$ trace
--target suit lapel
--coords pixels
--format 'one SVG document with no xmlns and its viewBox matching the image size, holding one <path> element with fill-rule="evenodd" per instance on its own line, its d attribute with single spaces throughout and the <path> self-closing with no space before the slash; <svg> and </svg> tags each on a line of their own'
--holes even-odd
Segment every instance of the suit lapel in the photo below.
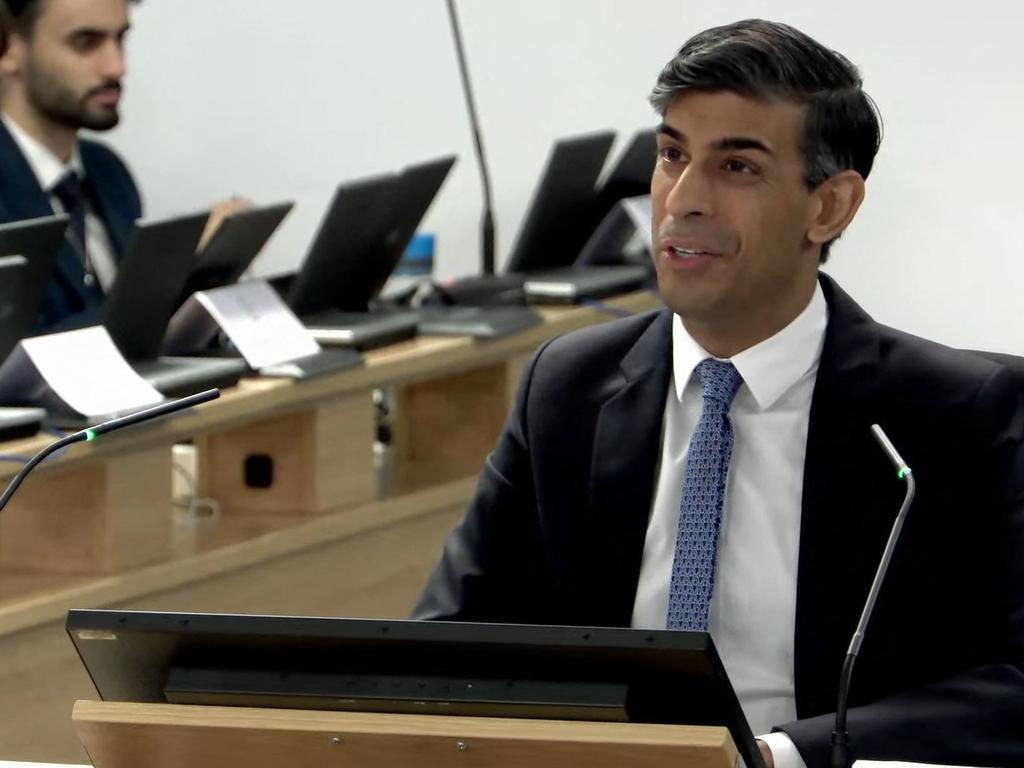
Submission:
<svg viewBox="0 0 1024 768">
<path fill-rule="evenodd" d="M 871 423 L 886 423 L 879 397 L 879 343 L 874 321 L 826 276 L 821 279 L 830 315 L 811 406 L 804 470 L 795 637 L 795 683 L 798 715 L 802 717 L 834 710 L 836 681 L 880 555 L 887 529 L 898 507 L 900 488 L 870 432 Z"/>
<path fill-rule="evenodd" d="M 664 310 L 656 317 L 622 361 L 618 377 L 607 384 L 607 396 L 596 421 L 592 456 L 590 497 L 594 520 L 593 553 L 601 561 L 595 575 L 600 583 L 595 593 L 601 596 L 598 611 L 601 623 L 612 626 L 628 626 L 631 618 L 661 446 L 662 422 L 671 368 L 671 312 Z"/>
<path fill-rule="evenodd" d="M 5 125 L 0 120 L 0 168 L 4 169 L 0 176 L 0 197 L 11 221 L 16 221 L 54 215 L 54 211 L 47 193 L 42 189 L 34 172 Z M 88 302 L 84 281 L 85 273 L 81 258 L 73 246 L 66 242 L 59 252 L 54 268 L 55 279 L 64 286 L 60 289 L 53 285 L 48 292 L 51 296 L 50 300 L 67 292 L 75 295 L 83 306 Z M 76 307 L 61 307 L 61 313 L 75 311 Z"/>
</svg>

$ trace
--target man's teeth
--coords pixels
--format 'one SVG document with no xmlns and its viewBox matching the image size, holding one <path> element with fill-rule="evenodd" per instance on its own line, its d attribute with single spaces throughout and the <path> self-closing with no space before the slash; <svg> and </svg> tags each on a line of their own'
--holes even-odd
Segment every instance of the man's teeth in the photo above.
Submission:
<svg viewBox="0 0 1024 768">
<path fill-rule="evenodd" d="M 674 254 L 682 258 L 693 258 L 705 255 L 709 255 L 707 251 L 680 248 L 676 247 L 670 247 Z"/>
</svg>

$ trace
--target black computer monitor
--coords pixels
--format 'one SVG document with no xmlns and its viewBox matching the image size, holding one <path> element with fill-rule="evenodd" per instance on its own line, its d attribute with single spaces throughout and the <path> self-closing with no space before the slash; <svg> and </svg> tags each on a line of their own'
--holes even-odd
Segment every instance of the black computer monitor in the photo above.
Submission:
<svg viewBox="0 0 1024 768">
<path fill-rule="evenodd" d="M 518 235 L 506 268 L 508 273 L 529 273 L 571 266 L 593 230 L 593 208 L 596 197 L 596 185 L 615 137 L 614 132 L 608 131 L 557 140 L 551 151 Z"/>
<path fill-rule="evenodd" d="M 265 616 L 73 610 L 68 613 L 66 629 L 103 700 L 266 707 L 706 725 L 727 727 L 748 767 L 762 766 L 759 753 L 710 636 L 704 633 L 595 628 Z"/>
</svg>

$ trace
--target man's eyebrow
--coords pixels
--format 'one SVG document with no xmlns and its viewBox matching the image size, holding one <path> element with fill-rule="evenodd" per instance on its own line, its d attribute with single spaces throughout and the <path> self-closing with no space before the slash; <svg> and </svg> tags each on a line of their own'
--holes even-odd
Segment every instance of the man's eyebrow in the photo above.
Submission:
<svg viewBox="0 0 1024 768">
<path fill-rule="evenodd" d="M 665 122 L 663 122 L 657 127 L 657 132 L 668 136 L 678 141 L 685 141 L 685 135 Z"/>
<path fill-rule="evenodd" d="M 716 151 L 741 150 L 754 150 L 762 152 L 774 158 L 774 152 L 762 140 L 752 137 L 734 136 L 718 139 L 712 143 L 712 149 Z M 681 131 L 664 122 L 657 127 L 657 133 L 665 135 L 676 141 L 683 143 L 688 142 L 686 135 Z"/>
<path fill-rule="evenodd" d="M 741 137 L 725 137 L 714 142 L 712 146 L 716 151 L 735 150 L 754 150 L 762 152 L 770 156 L 774 157 L 774 152 L 761 140 L 755 138 L 739 136 Z"/>
<path fill-rule="evenodd" d="M 104 27 L 85 25 L 71 29 L 66 36 L 69 38 L 83 36 L 106 36 L 110 35 L 119 37 L 123 36 L 129 32 L 131 28 L 131 24 L 126 24 L 121 27 L 113 30 Z"/>
</svg>

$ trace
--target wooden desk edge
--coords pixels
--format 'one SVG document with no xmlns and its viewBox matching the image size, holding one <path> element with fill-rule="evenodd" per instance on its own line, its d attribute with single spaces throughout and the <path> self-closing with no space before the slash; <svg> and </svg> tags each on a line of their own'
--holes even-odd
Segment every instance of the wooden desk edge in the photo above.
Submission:
<svg viewBox="0 0 1024 768">
<path fill-rule="evenodd" d="M 600 309 L 585 306 L 539 308 L 546 320 L 543 324 L 516 334 L 491 341 L 476 341 L 469 337 L 429 338 L 429 350 L 417 355 L 415 348 L 396 355 L 394 349 L 384 348 L 367 354 L 367 364 L 359 368 L 303 382 L 284 380 L 269 381 L 263 380 L 245 381 L 225 391 L 225 396 L 220 400 L 154 424 L 112 435 L 88 444 L 80 444 L 36 469 L 45 472 L 48 468 L 102 460 L 128 450 L 173 443 L 205 433 L 223 430 L 307 408 L 327 398 L 368 391 L 377 387 L 411 383 L 494 363 L 537 347 L 543 341 L 609 318 Z M 611 308 L 637 313 L 647 312 L 663 306 L 657 295 L 645 290 L 607 299 L 604 303 Z M 41 434 L 34 437 L 0 444 L 0 454 L 35 454 L 53 439 Z M 14 463 L 1 463 L 0 480 L 12 477 L 21 467 Z"/>
<path fill-rule="evenodd" d="M 82 585 L 8 604 L 0 609 L 0 638 L 44 624 L 63 620 L 68 609 L 75 607 L 111 605 L 244 568 L 304 550 L 425 515 L 467 502 L 477 484 L 475 476 L 402 496 L 324 515 L 271 534 L 244 541 L 185 558 L 170 561 L 112 576 L 98 577 Z"/>
</svg>

